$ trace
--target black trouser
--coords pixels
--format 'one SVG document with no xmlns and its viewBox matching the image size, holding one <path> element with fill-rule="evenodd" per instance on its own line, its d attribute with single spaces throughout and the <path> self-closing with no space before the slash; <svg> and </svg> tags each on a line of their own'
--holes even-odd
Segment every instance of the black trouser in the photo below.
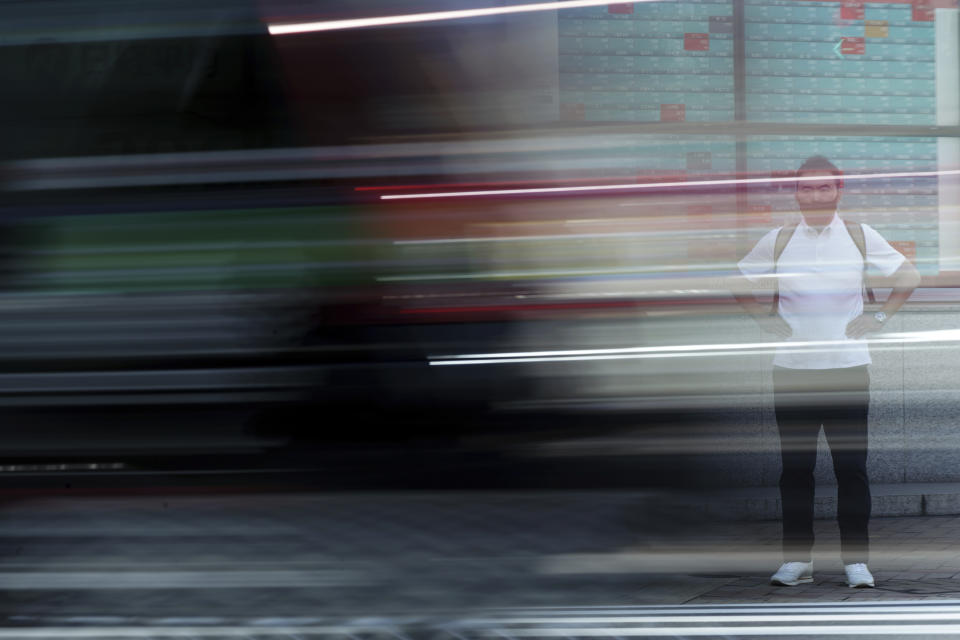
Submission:
<svg viewBox="0 0 960 640">
<path fill-rule="evenodd" d="M 871 497 L 866 466 L 867 454 L 867 425 L 869 398 L 869 376 L 866 365 L 841 369 L 802 370 L 773 367 L 775 409 L 781 444 L 782 472 L 780 486 L 783 521 L 783 545 L 785 561 L 809 561 L 813 545 L 814 479 L 818 436 L 822 425 L 832 456 L 838 487 L 838 518 L 841 537 L 841 553 L 844 564 L 868 561 L 868 525 L 871 509 Z"/>
</svg>

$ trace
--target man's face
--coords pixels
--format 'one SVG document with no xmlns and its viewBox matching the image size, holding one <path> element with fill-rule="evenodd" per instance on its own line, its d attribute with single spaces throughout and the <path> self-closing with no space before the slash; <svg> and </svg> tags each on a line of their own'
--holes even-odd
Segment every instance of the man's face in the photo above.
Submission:
<svg viewBox="0 0 960 640">
<path fill-rule="evenodd" d="M 840 191 L 837 184 L 837 176 L 827 172 L 813 172 L 801 174 L 806 179 L 797 183 L 796 200 L 802 212 L 821 213 L 832 213 L 836 211 L 840 195 Z"/>
</svg>

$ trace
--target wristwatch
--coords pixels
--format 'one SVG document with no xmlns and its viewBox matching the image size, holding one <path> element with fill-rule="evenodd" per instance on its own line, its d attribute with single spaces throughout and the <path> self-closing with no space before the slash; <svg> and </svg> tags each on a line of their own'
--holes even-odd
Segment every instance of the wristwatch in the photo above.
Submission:
<svg viewBox="0 0 960 640">
<path fill-rule="evenodd" d="M 879 311 L 874 314 L 874 318 L 878 323 L 883 324 L 885 323 L 888 317 L 887 314 L 882 311 Z"/>
</svg>

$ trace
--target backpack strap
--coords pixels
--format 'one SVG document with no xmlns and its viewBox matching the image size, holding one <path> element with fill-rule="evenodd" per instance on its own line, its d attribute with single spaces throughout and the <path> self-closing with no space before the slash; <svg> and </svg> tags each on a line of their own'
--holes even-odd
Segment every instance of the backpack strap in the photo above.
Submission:
<svg viewBox="0 0 960 640">
<path fill-rule="evenodd" d="M 780 257 L 798 227 L 798 223 L 793 223 L 785 225 L 779 230 L 775 241 L 773 266 L 775 282 L 774 287 L 774 294 L 771 311 L 771 315 L 777 315 L 779 304 L 779 278 L 776 277 Z"/>
<path fill-rule="evenodd" d="M 844 221 L 847 231 L 857 247 L 861 255 L 862 261 L 863 285 L 866 290 L 869 303 L 875 303 L 875 297 L 872 288 L 866 285 L 867 278 L 866 273 L 867 269 L 865 236 L 862 224 Z"/>
</svg>

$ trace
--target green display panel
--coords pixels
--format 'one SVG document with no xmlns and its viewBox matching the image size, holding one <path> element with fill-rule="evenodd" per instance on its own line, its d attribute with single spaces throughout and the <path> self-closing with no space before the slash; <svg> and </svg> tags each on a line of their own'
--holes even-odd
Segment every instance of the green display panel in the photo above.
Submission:
<svg viewBox="0 0 960 640">
<path fill-rule="evenodd" d="M 753 122 L 846 125 L 933 126 L 937 124 L 935 11 L 911 3 L 882 3 L 763 0 L 745 0 L 746 119 Z M 938 273 L 939 239 L 938 183 L 936 177 L 909 177 L 862 181 L 848 181 L 840 210 L 845 216 L 871 224 L 908 256 L 915 258 L 923 274 Z M 816 137 L 804 138 L 778 137 L 748 142 L 747 167 L 752 174 L 794 169 L 812 154 L 824 154 L 847 173 L 904 173 L 937 171 L 937 139 L 893 136 L 859 137 Z M 781 221 L 795 205 L 791 194 L 750 196 L 753 212 L 769 212 L 773 223 Z"/>
</svg>

